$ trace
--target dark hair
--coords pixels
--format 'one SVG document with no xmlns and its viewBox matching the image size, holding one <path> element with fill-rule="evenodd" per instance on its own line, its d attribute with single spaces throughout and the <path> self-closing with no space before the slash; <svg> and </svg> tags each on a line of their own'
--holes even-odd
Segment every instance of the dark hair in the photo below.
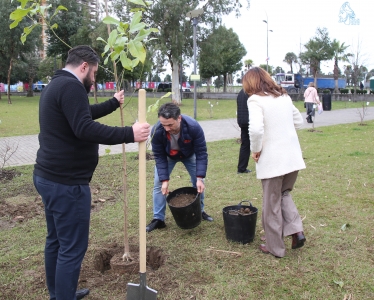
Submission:
<svg viewBox="0 0 374 300">
<path fill-rule="evenodd" d="M 284 89 L 275 82 L 266 71 L 258 67 L 254 67 L 247 71 L 243 77 L 242 82 L 244 91 L 250 96 L 256 94 L 262 96 L 266 96 L 268 93 L 276 97 L 280 96 L 287 93 L 285 89 Z"/>
<path fill-rule="evenodd" d="M 160 117 L 160 116 L 166 119 L 172 118 L 175 120 L 177 120 L 180 115 L 181 114 L 180 109 L 176 104 L 169 102 L 171 103 L 166 103 L 161 106 L 158 111 L 158 117 Z"/>
<path fill-rule="evenodd" d="M 68 57 L 66 61 L 66 65 L 70 65 L 75 67 L 78 66 L 84 62 L 87 62 L 90 66 L 95 65 L 100 62 L 100 58 L 96 52 L 90 47 L 85 45 L 81 45 L 73 48 L 68 51 Z"/>
</svg>

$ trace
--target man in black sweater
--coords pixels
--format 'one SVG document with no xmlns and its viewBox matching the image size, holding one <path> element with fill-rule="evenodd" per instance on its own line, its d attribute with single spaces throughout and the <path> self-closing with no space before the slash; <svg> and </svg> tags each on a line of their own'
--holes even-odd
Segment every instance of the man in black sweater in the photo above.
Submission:
<svg viewBox="0 0 374 300">
<path fill-rule="evenodd" d="M 237 97 L 237 122 L 241 130 L 241 143 L 238 163 L 238 167 L 237 174 L 244 173 L 248 173 L 252 171 L 247 168 L 248 164 L 250 155 L 250 148 L 249 125 L 249 115 L 248 108 L 247 104 L 248 96 L 242 89 L 239 93 Z"/>
<path fill-rule="evenodd" d="M 38 151 L 34 171 L 34 184 L 44 203 L 47 227 L 47 233 L 45 249 L 45 264 L 47 285 L 51 299 L 64 300 L 80 299 L 89 293 L 88 289 L 76 291 L 82 261 L 88 246 L 91 199 L 89 184 L 98 161 L 98 144 L 112 144 L 140 142 L 147 140 L 150 132 L 150 125 L 146 123 L 142 124 L 136 123 L 131 127 L 111 127 L 93 121 L 116 110 L 124 100 L 124 91 L 116 92 L 113 98 L 102 103 L 93 105 L 89 105 L 88 93 L 94 81 L 100 59 L 96 52 L 87 46 L 77 46 L 69 51 L 65 68 L 56 72 L 51 81 L 43 90 L 40 98 L 39 111 L 39 120 L 40 126 L 39 141 L 40 147 Z"/>
</svg>

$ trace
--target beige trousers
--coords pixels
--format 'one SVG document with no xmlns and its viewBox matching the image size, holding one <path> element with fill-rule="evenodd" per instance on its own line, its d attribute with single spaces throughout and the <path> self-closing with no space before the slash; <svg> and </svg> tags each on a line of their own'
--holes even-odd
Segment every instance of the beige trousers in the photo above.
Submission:
<svg viewBox="0 0 374 300">
<path fill-rule="evenodd" d="M 296 171 L 285 175 L 268 179 L 262 179 L 263 193 L 262 220 L 262 226 L 265 231 L 266 243 L 266 248 L 275 256 L 281 257 L 285 256 L 285 246 L 283 238 L 303 230 L 301 218 L 289 192 L 292 190 L 297 178 L 298 171 Z"/>
</svg>

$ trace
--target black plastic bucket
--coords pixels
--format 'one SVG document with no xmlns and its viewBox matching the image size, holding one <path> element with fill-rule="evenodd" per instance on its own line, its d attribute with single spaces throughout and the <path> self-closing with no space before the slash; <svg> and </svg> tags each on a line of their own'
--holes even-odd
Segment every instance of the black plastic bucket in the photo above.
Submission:
<svg viewBox="0 0 374 300">
<path fill-rule="evenodd" d="M 202 218 L 200 198 L 200 193 L 198 193 L 196 188 L 190 187 L 184 187 L 175 190 L 168 195 L 166 199 L 169 207 L 176 223 L 181 229 L 191 229 L 198 226 L 201 222 Z M 170 205 L 169 202 L 174 198 L 181 194 L 196 195 L 196 197 L 194 201 L 188 205 L 184 207 L 175 207 Z"/>
<path fill-rule="evenodd" d="M 245 244 L 253 241 L 255 234 L 257 217 L 258 209 L 252 205 L 249 201 L 241 201 L 238 205 L 230 206 L 223 208 L 223 215 L 226 237 L 229 240 Z M 251 212 L 251 214 L 236 213 L 242 209 L 248 208 Z M 247 202 L 251 205 L 242 205 L 243 202 Z"/>
</svg>

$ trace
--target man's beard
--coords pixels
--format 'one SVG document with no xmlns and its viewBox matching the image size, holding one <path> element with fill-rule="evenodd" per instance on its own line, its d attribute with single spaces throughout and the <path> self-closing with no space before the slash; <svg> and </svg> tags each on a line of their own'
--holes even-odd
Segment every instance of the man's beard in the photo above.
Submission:
<svg viewBox="0 0 374 300">
<path fill-rule="evenodd" d="M 83 80 L 83 84 L 86 90 L 87 94 L 90 92 L 92 84 L 92 82 L 90 78 L 91 68 L 89 68 L 88 73 L 84 79 Z"/>
</svg>

